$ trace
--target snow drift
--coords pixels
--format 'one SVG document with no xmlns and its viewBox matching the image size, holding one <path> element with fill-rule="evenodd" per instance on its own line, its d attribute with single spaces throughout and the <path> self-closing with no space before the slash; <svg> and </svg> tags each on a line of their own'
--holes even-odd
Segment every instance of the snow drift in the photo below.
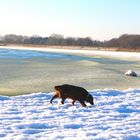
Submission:
<svg viewBox="0 0 140 140">
<path fill-rule="evenodd" d="M 63 139 L 68 140 L 72 139 L 79 140 L 77 139 L 84 140 L 139 140 L 140 138 L 140 89 L 133 90 L 122 91 L 114 90 L 94 90 L 89 92 L 94 96 L 95 101 L 95 105 L 93 107 L 89 107 L 83 108 L 77 101 L 73 107 L 71 104 L 71 100 L 67 99 L 64 105 L 61 104 L 59 99 L 54 101 L 53 105 L 48 103 L 50 99 L 54 93 L 35 93 L 28 95 L 24 95 L 12 97 L 4 96 L 0 96 L 0 139 L 5 140 L 37 140 L 35 139 L 44 140 L 56 140 Z"/>
</svg>

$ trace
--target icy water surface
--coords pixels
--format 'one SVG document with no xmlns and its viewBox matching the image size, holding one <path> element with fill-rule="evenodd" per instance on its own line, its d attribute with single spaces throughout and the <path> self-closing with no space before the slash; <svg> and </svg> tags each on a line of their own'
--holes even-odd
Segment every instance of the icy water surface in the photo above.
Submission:
<svg viewBox="0 0 140 140">
<path fill-rule="evenodd" d="M 134 69 L 139 75 L 140 69 L 140 62 L 137 60 L 124 59 L 126 60 L 115 58 L 107 58 L 99 56 L 84 56 L 74 55 L 66 53 L 53 53 L 37 51 L 25 50 L 1 49 L 0 50 L 0 94 L 12 95 L 19 94 L 31 93 L 36 92 L 48 92 L 52 91 L 55 85 L 63 84 L 67 83 L 85 87 L 87 90 L 109 88 L 118 89 L 139 88 L 140 82 L 140 77 L 135 78 L 131 77 L 127 77 L 123 74 L 129 69 Z"/>
</svg>

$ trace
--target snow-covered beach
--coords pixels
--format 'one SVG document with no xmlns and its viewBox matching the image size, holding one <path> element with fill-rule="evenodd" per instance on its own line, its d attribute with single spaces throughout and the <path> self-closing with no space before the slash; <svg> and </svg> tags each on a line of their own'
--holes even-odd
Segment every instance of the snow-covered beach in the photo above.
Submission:
<svg viewBox="0 0 140 140">
<path fill-rule="evenodd" d="M 70 99 L 67 99 L 64 105 L 61 106 L 60 99 L 54 100 L 53 105 L 49 103 L 50 99 L 53 95 L 53 93 L 33 93 L 29 95 L 23 95 L 12 97 L 4 96 L 0 96 L 0 140 L 38 140 L 36 139 L 44 140 L 62 140 L 60 139 L 69 140 L 73 139 L 76 140 L 140 140 L 140 89 L 126 90 L 125 91 L 113 90 L 107 89 L 109 90 L 94 90 L 89 92 L 94 96 L 95 106 L 83 108 L 77 101 L 73 107 Z"/>
<path fill-rule="evenodd" d="M 137 17 L 140 12 L 140 0 L 76 0 L 0 0 L 0 13 L 1 17 L 0 26 L 0 140 L 140 140 L 140 18 Z"/>
</svg>

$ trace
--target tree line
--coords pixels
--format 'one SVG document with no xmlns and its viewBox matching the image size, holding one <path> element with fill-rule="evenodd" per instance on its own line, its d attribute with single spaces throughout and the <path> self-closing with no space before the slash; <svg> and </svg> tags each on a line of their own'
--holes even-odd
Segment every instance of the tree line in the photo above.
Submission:
<svg viewBox="0 0 140 140">
<path fill-rule="evenodd" d="M 11 34 L 3 36 L 0 37 L 0 43 L 13 44 L 26 44 L 43 45 L 58 45 L 62 46 L 60 45 L 71 46 L 99 46 L 103 43 L 101 41 L 93 40 L 89 37 L 81 38 L 80 37 L 78 38 L 70 37 L 64 38 L 63 35 L 55 34 L 53 34 L 48 37 L 32 36 L 31 37 L 19 35 Z"/>
<path fill-rule="evenodd" d="M 125 34 L 123 35 L 119 36 L 121 37 L 110 39 L 112 40 L 106 41 L 104 43 L 104 47 L 111 47 L 112 49 L 112 47 L 120 49 L 134 49 L 132 50 L 140 49 L 140 35 L 131 35 Z"/>
<path fill-rule="evenodd" d="M 105 47 L 103 48 L 109 47 L 113 48 L 128 49 L 140 49 L 140 35 L 134 35 L 126 34 L 119 36 L 121 37 L 110 39 L 112 40 L 104 41 L 94 40 L 89 37 L 82 38 L 80 37 L 77 38 L 71 37 L 64 38 L 64 36 L 59 34 L 53 34 L 48 37 L 32 36 L 31 37 L 27 36 L 18 35 L 12 34 L 8 34 L 10 35 L 0 36 L 0 44 L 26 44 L 43 45 L 52 45 L 69 46 L 83 46 L 100 47 Z"/>
</svg>

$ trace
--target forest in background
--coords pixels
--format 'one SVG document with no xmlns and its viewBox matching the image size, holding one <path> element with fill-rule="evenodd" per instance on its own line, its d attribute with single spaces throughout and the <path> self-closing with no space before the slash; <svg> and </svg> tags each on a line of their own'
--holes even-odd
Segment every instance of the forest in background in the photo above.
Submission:
<svg viewBox="0 0 140 140">
<path fill-rule="evenodd" d="M 0 37 L 0 43 L 1 45 L 14 44 L 20 44 L 25 45 L 23 44 L 41 45 L 51 45 L 68 46 L 79 46 L 98 47 L 111 48 L 115 48 L 119 50 L 123 50 L 127 49 L 132 50 L 140 50 L 140 35 L 128 34 L 121 35 L 120 37 L 111 39 L 112 40 L 102 41 L 98 40 L 94 40 L 89 37 L 81 38 L 83 37 L 68 37 L 64 38 L 64 36 L 59 34 L 53 34 L 48 37 L 43 37 L 35 35 L 33 36 L 26 36 L 11 34 L 7 34 L 9 35 L 1 36 Z"/>
</svg>

